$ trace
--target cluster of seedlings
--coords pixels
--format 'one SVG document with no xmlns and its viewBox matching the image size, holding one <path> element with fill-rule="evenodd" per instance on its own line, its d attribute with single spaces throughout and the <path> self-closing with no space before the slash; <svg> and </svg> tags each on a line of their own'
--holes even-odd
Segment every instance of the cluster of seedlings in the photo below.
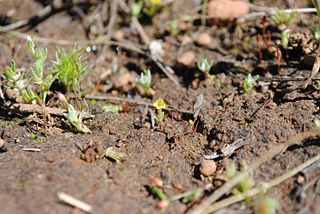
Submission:
<svg viewBox="0 0 320 214">
<path fill-rule="evenodd" d="M 64 109 L 63 116 L 70 122 L 77 132 L 86 133 L 92 133 L 85 119 L 93 118 L 85 111 L 87 103 L 82 100 L 83 95 L 80 83 L 81 77 L 89 70 L 85 65 L 82 52 L 75 49 L 67 50 L 57 48 L 55 59 L 49 67 L 45 66 L 48 54 L 48 50 L 36 46 L 32 38 L 28 36 L 27 43 L 27 49 L 34 61 L 27 71 L 17 68 L 14 59 L 2 74 L 5 101 L 17 104 L 23 104 L 37 105 L 43 108 L 43 118 L 47 117 L 45 108 L 48 107 Z M 235 163 L 225 163 L 225 169 L 224 182 L 234 182 L 230 192 L 234 196 L 245 199 L 246 205 L 250 205 L 252 196 L 258 195 L 258 199 L 254 201 L 254 212 L 259 213 L 276 213 L 278 202 L 266 195 L 268 188 L 263 184 L 257 184 L 250 173 L 248 167 L 244 164 L 239 172 Z M 258 63 L 263 63 L 264 58 L 263 47 L 273 54 L 279 65 L 283 57 L 282 51 L 290 48 L 297 39 L 288 27 L 293 23 L 297 15 L 295 11 L 290 12 L 274 9 L 271 13 L 272 20 L 280 31 L 281 37 L 279 47 L 273 48 L 271 42 L 271 34 L 266 31 L 266 17 L 262 18 L 261 22 L 262 28 L 262 35 L 256 33 L 257 55 Z M 193 206 L 209 195 L 209 191 L 204 188 L 197 188 L 193 190 L 183 191 L 179 195 L 167 196 L 162 179 L 152 177 L 149 189 L 150 193 L 159 199 L 157 207 L 164 210 L 172 202 L 179 200 L 183 203 Z M 165 8 L 160 0 L 138 0 L 131 5 L 131 14 L 139 19 L 146 16 L 150 17 Z M 91 161 L 105 157 L 109 158 L 119 163 L 124 160 L 124 154 L 118 152 L 112 147 L 105 149 L 91 144 L 81 149 L 84 154 L 92 153 L 94 158 L 85 156 L 81 158 Z M 136 82 L 137 91 L 141 91 L 141 95 L 148 98 L 153 97 L 154 91 L 152 87 L 152 75 L 150 69 L 145 69 L 140 75 Z M 216 85 L 216 76 L 212 74 L 213 61 L 204 56 L 198 60 L 197 68 L 206 79 L 211 81 L 214 87 L 220 95 L 222 106 L 224 101 L 219 89 Z M 160 128 L 165 121 L 165 110 L 167 106 L 164 99 L 158 97 L 151 106 L 155 109 L 155 115 L 151 115 L 150 121 L 154 119 Z M 242 81 L 241 93 L 250 93 L 254 88 L 260 76 L 248 73 Z M 123 106 L 108 103 L 100 109 L 105 112 L 119 113 L 124 111 Z M 301 85 L 304 89 L 317 73 L 320 66 L 320 56 L 316 55 L 315 64 L 309 78 Z M 177 21 L 173 20 L 168 26 L 168 32 L 175 36 L 180 33 L 177 25 Z M 316 27 L 312 30 L 314 39 L 319 40 L 320 30 Z M 320 18 L 319 1 L 313 0 Z M 248 41 L 244 37 L 242 47 L 246 49 Z M 302 40 L 299 36 L 298 46 L 300 47 Z M 316 126 L 320 129 L 320 123 L 317 119 Z M 56 98 L 59 102 L 53 102 Z M 234 50 L 235 55 L 238 50 Z"/>
</svg>

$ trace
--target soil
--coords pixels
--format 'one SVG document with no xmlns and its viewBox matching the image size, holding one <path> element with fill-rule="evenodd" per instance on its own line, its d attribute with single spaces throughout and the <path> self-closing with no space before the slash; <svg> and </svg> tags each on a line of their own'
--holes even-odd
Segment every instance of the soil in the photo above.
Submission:
<svg viewBox="0 0 320 214">
<path fill-rule="evenodd" d="M 101 43 L 97 45 L 97 51 L 84 52 L 89 70 L 82 79 L 83 90 L 89 95 L 110 96 L 152 103 L 158 98 L 163 98 L 172 111 L 165 111 L 166 121 L 153 129 L 148 111 L 152 109 L 138 103 L 120 102 L 124 110 L 117 114 L 102 112 L 100 107 L 108 101 L 86 99 L 91 113 L 96 116 L 86 123 L 93 133 L 87 134 L 77 133 L 65 119 L 58 117 L 43 123 L 42 114 L 26 117 L 1 110 L 0 132 L 4 145 L 0 147 L 0 201 L 1 213 L 82 213 L 82 211 L 59 201 L 56 193 L 64 192 L 91 205 L 94 213 L 161 213 L 157 206 L 158 200 L 150 191 L 153 177 L 161 179 L 164 184 L 164 191 L 170 197 L 199 187 L 206 189 L 205 196 L 195 203 L 171 202 L 164 213 L 184 213 L 195 207 L 223 183 L 225 175 L 225 158 L 234 161 L 238 167 L 245 162 L 249 167 L 260 157 L 269 152 L 271 146 L 283 143 L 295 136 L 314 127 L 314 120 L 319 118 L 319 92 L 314 81 L 305 89 L 298 89 L 284 93 L 285 89 L 299 85 L 296 81 L 268 81 L 268 78 L 308 77 L 311 68 L 298 61 L 303 53 L 284 54 L 280 67 L 269 49 L 277 47 L 276 42 L 280 38 L 278 29 L 267 16 L 267 31 L 271 34 L 270 48 L 261 41 L 263 62 L 259 62 L 259 56 L 256 35 L 262 35 L 261 17 L 240 24 L 230 21 L 209 20 L 206 26 L 201 26 L 199 18 L 192 22 L 182 22 L 181 32 L 176 36 L 167 31 L 168 22 L 175 19 L 182 19 L 185 14 L 200 14 L 195 1 L 176 0 L 172 2 L 150 19 L 142 18 L 141 22 L 149 39 L 162 39 L 165 52 L 162 61 L 175 71 L 174 77 L 180 82 L 178 86 L 160 70 L 150 58 L 125 48 L 109 47 Z M 71 48 L 63 44 L 61 40 L 75 41 L 94 40 L 105 34 L 110 18 L 110 4 L 96 1 L 53 13 L 39 23 L 17 30 L 25 35 L 29 34 L 43 38 L 49 38 L 57 42 L 49 44 L 36 40 L 37 45 L 49 49 L 48 65 L 53 58 L 56 47 Z M 278 213 L 320 213 L 319 168 L 319 164 L 303 171 L 268 191 L 268 195 L 279 200 Z M 270 181 L 320 153 L 319 138 L 312 138 L 287 149 L 254 171 L 254 181 Z M 27 69 L 32 61 L 26 51 L 25 40 L 14 34 L 4 33 L 0 35 L 0 68 L 2 72 L 14 58 L 18 67 Z M 1 0 L 0 5 L 0 24 L 5 25 L 31 17 L 46 6 L 49 1 L 35 1 Z M 130 16 L 120 4 L 111 37 L 120 41 L 128 41 L 140 48 L 145 44 L 131 25 Z M 230 156 L 216 159 L 217 171 L 212 177 L 203 177 L 198 169 L 203 158 L 240 139 L 245 139 L 247 143 L 233 152 Z M 144 96 L 135 88 L 135 84 L 122 77 L 126 75 L 135 80 L 146 67 L 152 70 L 154 96 Z M 309 1 L 252 1 L 256 6 L 288 8 L 311 6 Z M 291 27 L 294 31 L 308 32 L 317 20 L 315 14 L 301 14 Z M 214 83 L 198 72 L 196 63 L 204 53 L 214 63 L 210 73 L 216 76 Z M 246 206 L 243 202 L 221 209 L 218 213 L 253 213 L 252 205 Z M 251 92 L 245 94 L 241 88 L 244 79 L 248 72 L 261 78 Z M 124 161 L 120 163 L 104 157 L 104 152 L 109 146 L 126 155 Z M 200 93 L 205 97 L 198 118 L 191 125 L 193 107 Z M 207 32 L 212 40 L 210 47 L 203 47 L 195 42 L 197 34 Z M 192 51 L 196 57 L 188 66 L 177 62 L 180 57 L 187 51 Z M 94 44 L 76 42 L 70 46 L 82 49 Z M 22 148 L 39 148 L 40 152 L 23 152 Z M 107 7 L 107 13 L 101 15 L 102 7 Z M 244 45 L 246 37 L 252 40 Z"/>
</svg>

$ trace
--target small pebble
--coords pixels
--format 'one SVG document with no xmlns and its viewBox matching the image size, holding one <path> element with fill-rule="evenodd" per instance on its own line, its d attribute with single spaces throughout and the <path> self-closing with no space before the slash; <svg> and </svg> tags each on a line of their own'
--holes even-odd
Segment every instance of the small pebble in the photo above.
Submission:
<svg viewBox="0 0 320 214">
<path fill-rule="evenodd" d="M 214 174 L 217 168 L 215 161 L 211 160 L 203 160 L 201 163 L 200 167 L 200 171 L 202 175 L 207 176 L 205 177 L 212 176 Z"/>
<path fill-rule="evenodd" d="M 231 1 L 233 0 L 214 0 L 210 2 L 209 2 L 208 6 L 207 11 L 208 16 L 214 18 L 227 19 L 231 19 L 239 17 L 243 15 L 248 14 L 249 10 L 249 4 L 245 1 L 237 0 Z"/>
<path fill-rule="evenodd" d="M 212 42 L 211 36 L 208 33 L 204 32 L 205 33 L 201 33 L 200 36 L 199 34 L 196 40 L 196 43 L 199 45 L 207 47 L 211 47 L 210 46 Z"/>
<path fill-rule="evenodd" d="M 178 60 L 178 62 L 187 66 L 191 65 L 193 62 L 196 56 L 194 52 L 193 51 L 190 51 L 183 53 Z"/>
</svg>

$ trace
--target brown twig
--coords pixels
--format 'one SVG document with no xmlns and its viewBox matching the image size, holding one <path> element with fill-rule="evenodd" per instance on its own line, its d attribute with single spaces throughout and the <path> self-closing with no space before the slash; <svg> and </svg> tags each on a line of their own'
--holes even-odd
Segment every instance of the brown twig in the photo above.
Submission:
<svg viewBox="0 0 320 214">
<path fill-rule="evenodd" d="M 125 98 L 110 96 L 99 96 L 91 95 L 87 95 L 86 94 L 85 99 L 100 100 L 109 100 L 109 101 L 121 103 L 121 102 L 132 103 L 134 104 L 146 106 L 154 108 L 153 103 L 146 102 L 142 101 Z M 164 108 L 164 110 L 168 111 L 181 112 L 179 113 L 189 114 L 193 114 L 193 112 L 188 110 L 178 109 L 172 108 L 166 107 L 168 108 Z M 76 96 L 70 96 L 70 98 L 74 98 Z"/>
</svg>

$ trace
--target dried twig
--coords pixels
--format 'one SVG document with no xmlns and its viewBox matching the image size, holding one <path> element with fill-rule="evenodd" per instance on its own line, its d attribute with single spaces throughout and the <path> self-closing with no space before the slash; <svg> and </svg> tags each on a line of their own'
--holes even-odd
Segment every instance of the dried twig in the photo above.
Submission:
<svg viewBox="0 0 320 214">
<path fill-rule="evenodd" d="M 37 12 L 37 14 L 27 19 L 17 21 L 17 22 L 4 26 L 0 26 L 0 33 L 3 32 L 8 32 L 14 30 L 19 29 L 26 26 L 34 23 L 35 22 L 39 22 L 43 20 L 48 17 L 56 11 L 61 10 L 67 9 L 72 7 L 76 5 L 78 5 L 89 2 L 88 0 L 76 0 L 78 1 L 73 1 L 70 5 L 70 3 L 65 4 L 67 3 L 62 4 L 57 7 L 54 6 L 54 4 L 51 4 L 45 7 L 41 10 Z"/>
<path fill-rule="evenodd" d="M 87 95 L 86 94 L 85 99 L 100 100 L 108 100 L 114 102 L 119 102 L 117 103 L 123 102 L 135 104 L 139 105 L 146 106 L 154 108 L 153 103 L 146 102 L 132 99 L 118 97 L 110 96 L 99 96 L 91 95 Z M 169 111 L 173 111 L 182 113 L 187 114 L 193 114 L 193 111 L 186 110 L 180 109 L 171 108 L 167 107 L 168 108 L 164 108 L 164 110 Z M 70 96 L 70 98 L 75 98 L 75 96 Z"/>
<path fill-rule="evenodd" d="M 42 150 L 38 148 L 22 148 L 22 151 L 31 152 L 39 152 Z"/>
<path fill-rule="evenodd" d="M 67 194 L 62 192 L 58 192 L 57 194 L 59 199 L 65 203 L 72 206 L 80 209 L 88 213 L 92 212 L 92 206 L 73 197 Z"/>
<path fill-rule="evenodd" d="M 14 103 L 13 103 L 5 103 L 1 108 L 7 111 L 15 113 L 18 113 L 22 115 L 29 114 L 27 115 L 35 113 L 41 114 L 45 113 L 46 115 L 50 115 L 64 117 L 64 113 L 67 113 L 67 110 L 64 109 L 54 108 L 42 106 L 35 104 Z M 84 120 L 85 119 L 92 118 L 92 115 L 82 112 Z"/>
</svg>

